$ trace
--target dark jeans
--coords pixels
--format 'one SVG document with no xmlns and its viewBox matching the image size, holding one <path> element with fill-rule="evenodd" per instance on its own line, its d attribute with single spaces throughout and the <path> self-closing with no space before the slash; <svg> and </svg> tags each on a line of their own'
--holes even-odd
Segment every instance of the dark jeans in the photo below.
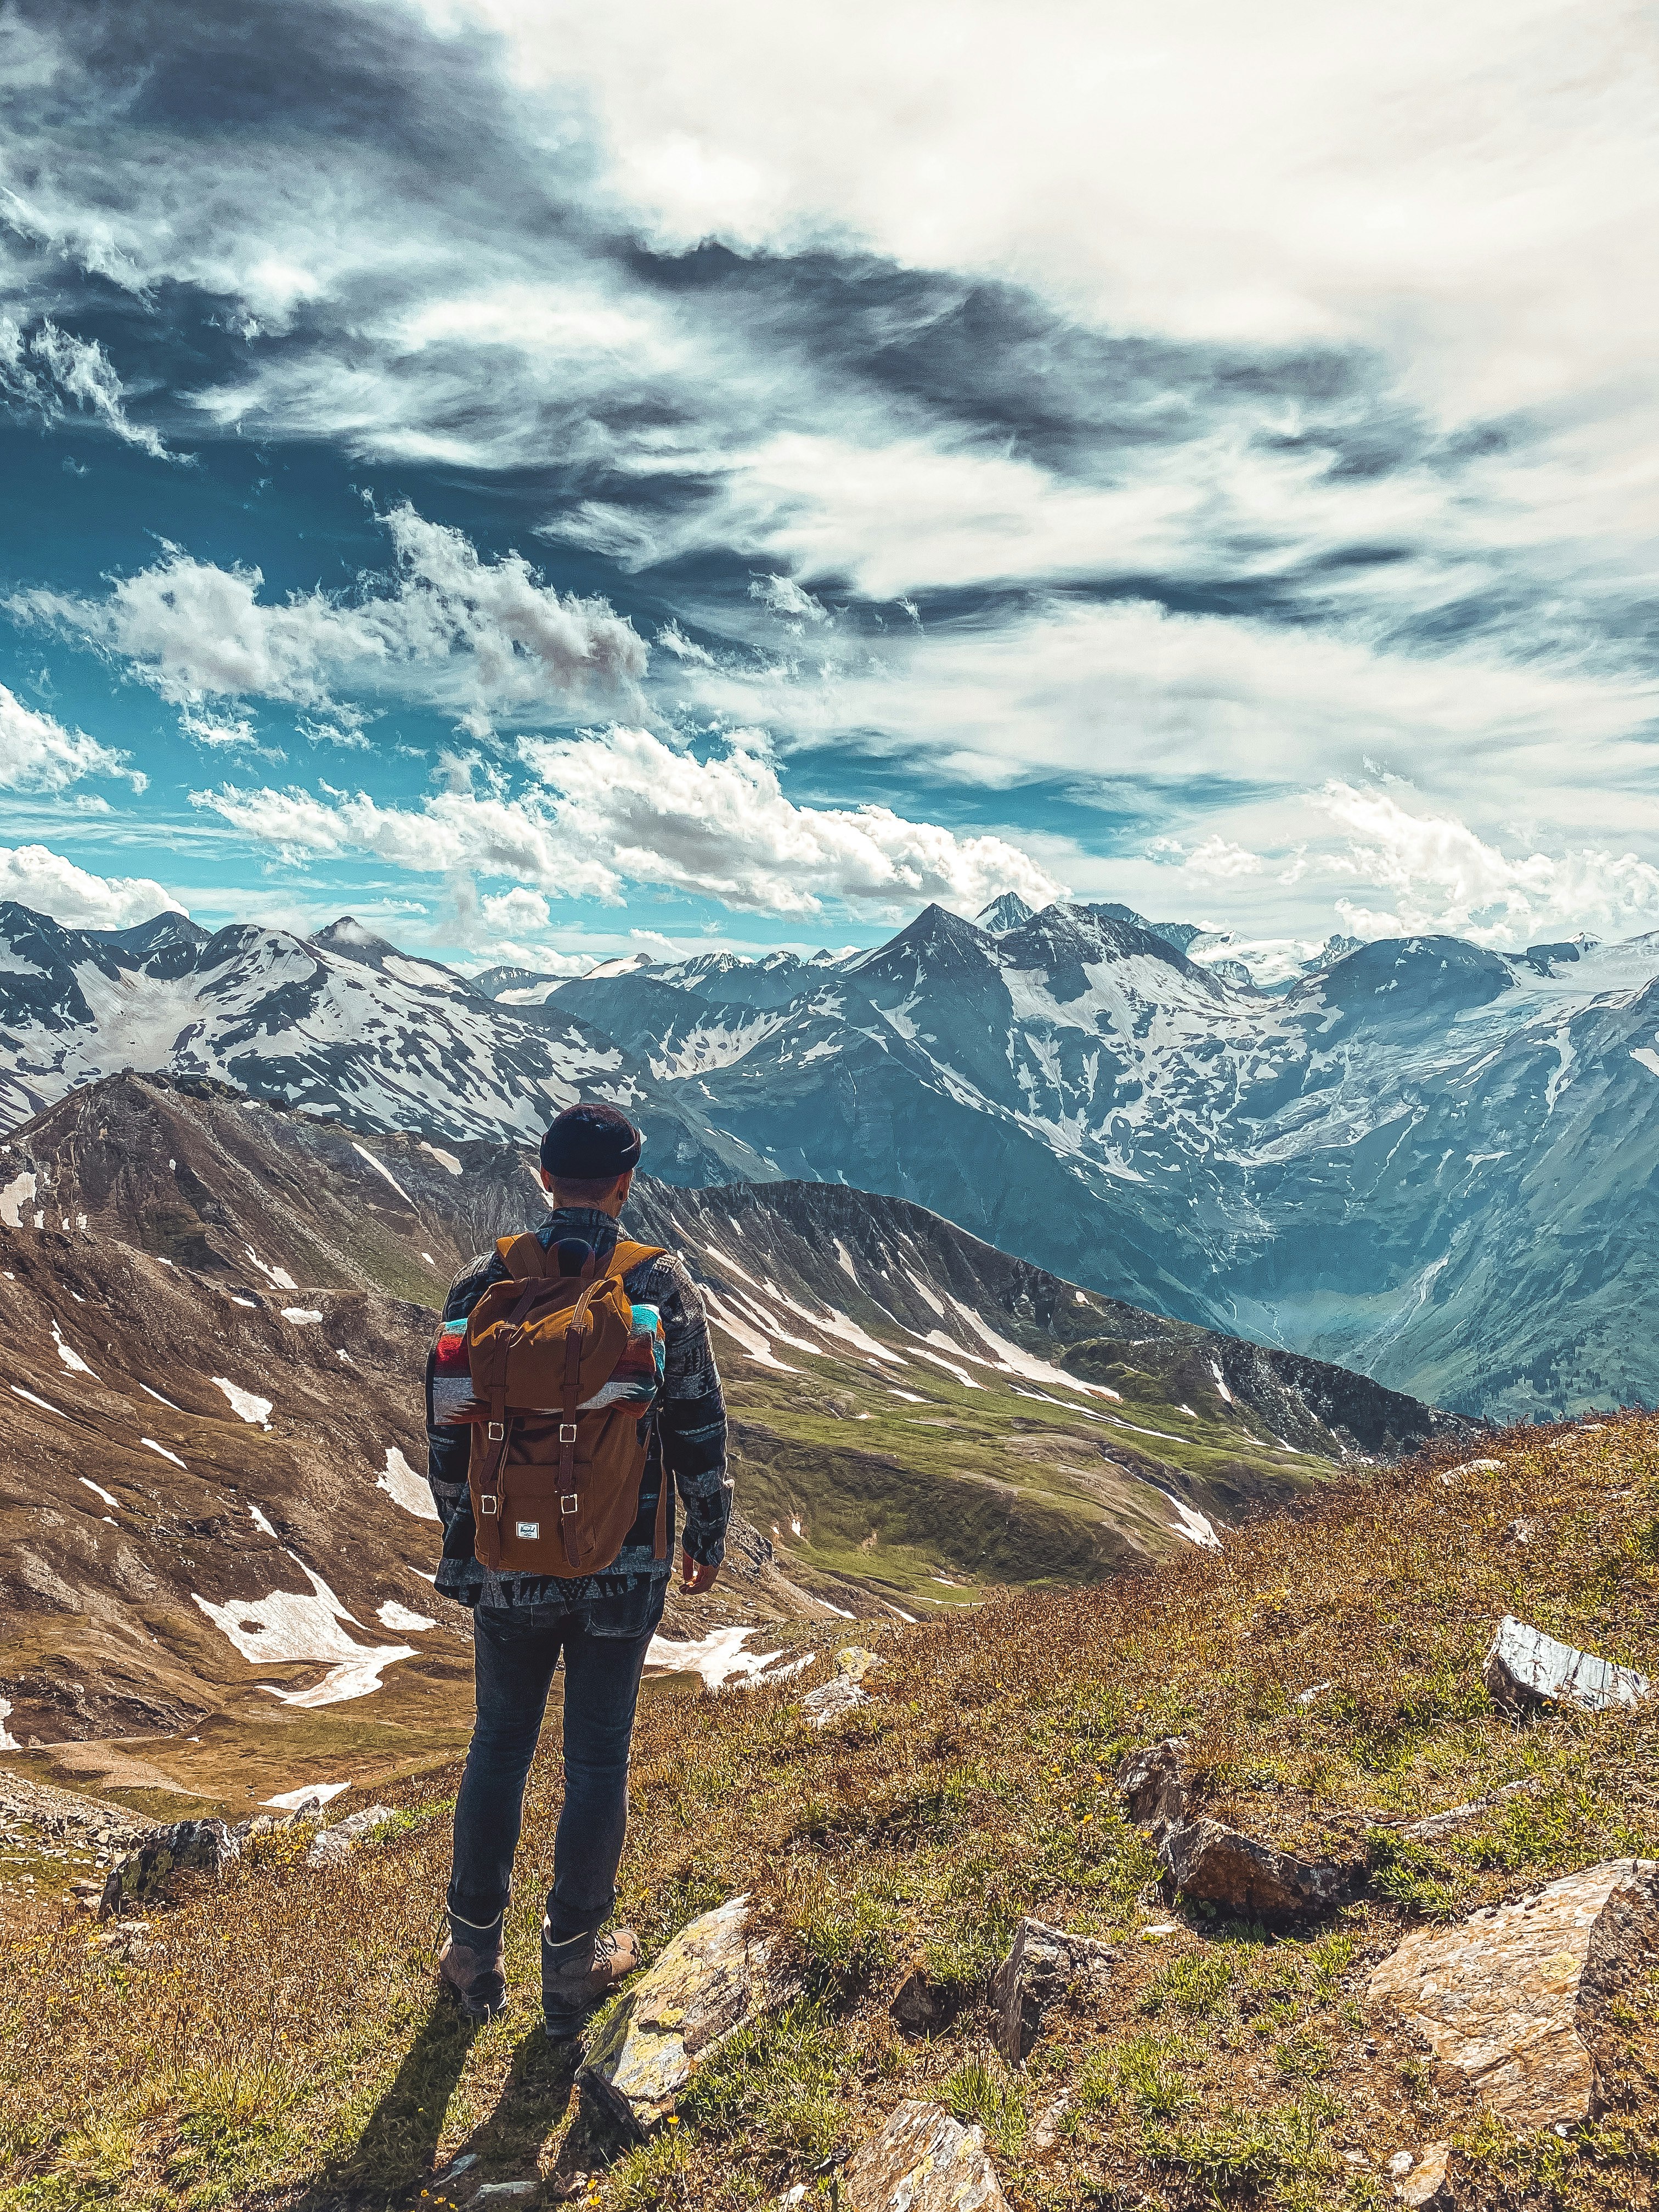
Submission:
<svg viewBox="0 0 1659 2212">
<path fill-rule="evenodd" d="M 564 1662 L 563 1741 L 564 1797 L 556 1834 L 554 1884 L 546 1905 L 550 1939 L 556 1943 L 599 1929 L 615 1907 L 615 1878 L 625 1838 L 629 1746 L 646 1650 L 664 1609 L 667 1579 L 654 1577 L 622 1595 L 571 1607 L 555 1604 L 476 1609 L 475 1653 L 477 1717 L 455 1810 L 453 1866 L 447 1899 L 453 1938 L 471 1949 L 493 1948 L 508 1899 L 527 1774 L 536 1749 L 553 1674 L 562 1655 Z"/>
</svg>

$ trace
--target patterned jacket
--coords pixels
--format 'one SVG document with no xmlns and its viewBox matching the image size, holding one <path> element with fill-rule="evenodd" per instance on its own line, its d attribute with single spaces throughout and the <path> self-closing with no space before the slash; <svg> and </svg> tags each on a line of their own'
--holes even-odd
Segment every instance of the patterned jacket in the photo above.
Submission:
<svg viewBox="0 0 1659 2212">
<path fill-rule="evenodd" d="M 669 1253 L 629 1270 L 623 1281 L 630 1300 L 658 1308 L 664 1328 L 665 1382 L 639 1493 L 639 1512 L 616 1564 L 602 1574 L 574 1578 L 492 1574 L 474 1556 L 475 1525 L 466 1480 L 471 1432 L 466 1427 L 433 1425 L 431 1357 L 427 1370 L 428 1475 L 444 1529 L 443 1555 L 436 1577 L 436 1588 L 466 1606 L 575 1605 L 632 1590 L 643 1582 L 668 1577 L 672 1565 L 674 1489 L 684 1510 L 684 1547 L 699 1563 L 721 1562 L 732 1496 L 726 1466 L 726 1412 L 702 1299 L 682 1259 Z M 595 1208 L 569 1207 L 552 1212 L 536 1230 L 545 1247 L 562 1237 L 580 1237 L 603 1257 L 615 1247 L 617 1222 Z M 466 1317 L 487 1286 L 507 1277 L 499 1255 L 493 1249 L 472 1261 L 454 1278 L 444 1305 L 445 1320 Z M 665 1461 L 674 1486 L 670 1492 L 668 1559 L 653 1559 L 655 1521 Z"/>
</svg>

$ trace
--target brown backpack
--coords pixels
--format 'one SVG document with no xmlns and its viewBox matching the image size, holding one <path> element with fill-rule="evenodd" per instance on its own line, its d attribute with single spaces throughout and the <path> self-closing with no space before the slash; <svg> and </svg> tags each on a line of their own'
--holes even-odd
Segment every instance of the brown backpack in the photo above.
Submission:
<svg viewBox="0 0 1659 2212">
<path fill-rule="evenodd" d="M 655 1394 L 583 1409 L 605 1394 L 634 1334 L 634 1310 L 622 1281 L 626 1272 L 660 1255 L 661 1249 L 620 1241 L 600 1267 L 592 1255 L 577 1274 L 547 1273 L 560 1260 L 532 1232 L 497 1243 L 509 1279 L 487 1287 L 471 1311 L 466 1334 L 475 1414 L 469 1470 L 477 1559 L 494 1572 L 573 1577 L 599 1572 L 613 1565 L 637 1516 Z M 653 1556 L 666 1556 L 667 1474 L 665 1468 L 658 1504 Z"/>
</svg>

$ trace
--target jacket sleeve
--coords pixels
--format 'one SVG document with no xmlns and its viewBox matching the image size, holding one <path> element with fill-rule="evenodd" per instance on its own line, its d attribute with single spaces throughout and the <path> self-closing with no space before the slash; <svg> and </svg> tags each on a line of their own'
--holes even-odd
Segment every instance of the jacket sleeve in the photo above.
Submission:
<svg viewBox="0 0 1659 2212">
<path fill-rule="evenodd" d="M 702 1300 L 684 1262 L 672 1254 L 659 1264 L 663 1280 L 656 1298 L 662 1318 L 665 1340 L 665 1377 L 659 1425 L 665 1462 L 674 1480 L 683 1510 L 682 1542 L 690 1557 L 704 1565 L 718 1565 L 723 1560 L 733 1492 L 727 1468 L 727 1414 Z"/>
<path fill-rule="evenodd" d="M 471 1558 L 473 1547 L 472 1516 L 467 1484 L 471 1433 L 471 1427 L 434 1423 L 432 1390 L 435 1352 L 429 1351 L 426 1365 L 425 1392 L 429 1483 L 444 1532 L 444 1556 Z M 467 1317 L 485 1288 L 505 1273 L 497 1255 L 492 1252 L 479 1255 L 455 1277 L 446 1298 L 441 1319 L 447 1321 Z"/>
</svg>

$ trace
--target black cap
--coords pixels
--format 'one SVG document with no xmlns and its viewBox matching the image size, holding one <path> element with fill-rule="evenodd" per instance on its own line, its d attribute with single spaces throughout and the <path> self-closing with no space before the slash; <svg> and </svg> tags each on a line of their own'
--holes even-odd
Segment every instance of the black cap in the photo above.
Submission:
<svg viewBox="0 0 1659 2212">
<path fill-rule="evenodd" d="M 577 1104 L 560 1113 L 541 1139 L 540 1158 L 543 1169 L 556 1180 L 595 1181 L 617 1177 L 637 1164 L 644 1139 L 641 1132 L 614 1106 L 598 1102 Z"/>
</svg>

